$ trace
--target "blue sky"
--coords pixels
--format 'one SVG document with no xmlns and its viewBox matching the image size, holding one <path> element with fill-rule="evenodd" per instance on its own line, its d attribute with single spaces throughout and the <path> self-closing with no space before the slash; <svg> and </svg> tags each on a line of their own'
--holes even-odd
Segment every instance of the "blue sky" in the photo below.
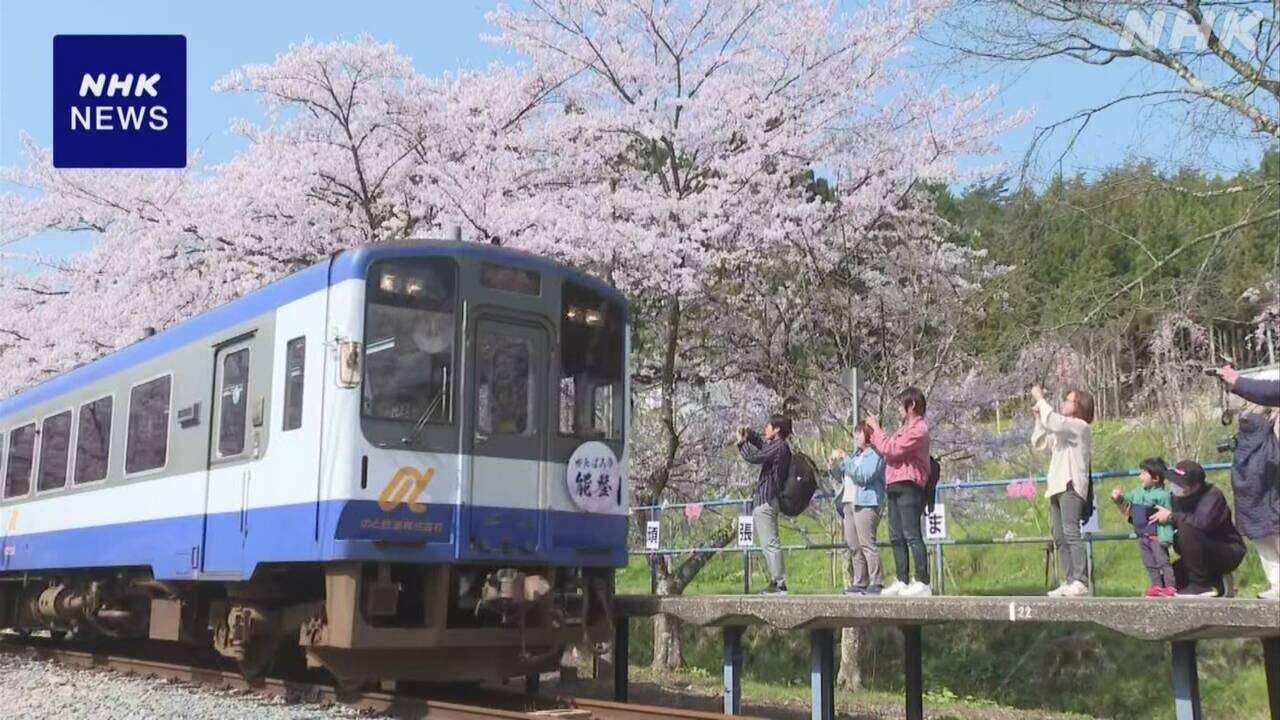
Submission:
<svg viewBox="0 0 1280 720">
<path fill-rule="evenodd" d="M 100 0 L 0 0 L 0 167 L 22 163 L 19 135 L 24 131 L 46 148 L 51 141 L 52 39 L 55 34 L 186 34 L 188 49 L 188 149 L 201 149 L 207 162 L 219 162 L 234 153 L 242 141 L 226 133 L 232 118 L 260 116 L 253 100 L 246 96 L 213 93 L 210 86 L 224 73 L 246 63 L 267 62 L 290 45 L 307 37 L 326 40 L 366 33 L 394 44 L 411 57 L 420 73 L 436 74 L 455 68 L 484 66 L 502 55 L 479 38 L 485 30 L 483 15 L 494 3 L 477 0 L 433 0 L 422 2 L 373 2 L 242 0 L 104 2 Z M 1145 85 L 1155 73 L 1138 65 L 1095 68 L 1061 60 L 1025 70 L 1002 69 L 961 77 L 948 65 L 924 68 L 927 77 L 963 88 L 994 83 L 1003 87 L 997 107 L 1007 110 L 1033 108 L 1037 115 L 1025 126 L 1002 137 L 998 159 L 1017 169 L 1036 126 L 1065 118 L 1080 109 Z M 1123 107 L 1096 118 L 1062 166 L 1067 172 L 1092 172 L 1132 157 L 1149 157 L 1170 165 L 1191 164 L 1226 174 L 1257 161 L 1259 148 L 1182 142 L 1183 131 L 1178 118 L 1155 111 Z M 73 240 L 45 237 L 38 242 L 40 252 L 58 254 L 76 246 Z M 6 248 L 12 252 L 36 251 L 35 242 Z"/>
</svg>

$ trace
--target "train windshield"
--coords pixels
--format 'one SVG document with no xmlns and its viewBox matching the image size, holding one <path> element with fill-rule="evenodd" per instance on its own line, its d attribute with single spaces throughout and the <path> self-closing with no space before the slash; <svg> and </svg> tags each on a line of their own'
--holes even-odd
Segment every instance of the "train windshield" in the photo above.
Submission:
<svg viewBox="0 0 1280 720">
<path fill-rule="evenodd" d="M 620 305 L 585 287 L 567 281 L 562 289 L 561 346 L 561 369 L 559 391 L 559 429 L 562 434 L 593 439 L 621 439 L 623 429 L 623 390 L 625 339 L 624 317 Z"/>
<path fill-rule="evenodd" d="M 456 267 L 451 260 L 439 258 L 418 258 L 380 261 L 372 265 L 368 276 L 366 292 L 365 355 L 362 410 L 365 417 L 388 420 L 447 423 L 452 422 L 453 404 L 451 396 L 456 328 Z"/>
</svg>

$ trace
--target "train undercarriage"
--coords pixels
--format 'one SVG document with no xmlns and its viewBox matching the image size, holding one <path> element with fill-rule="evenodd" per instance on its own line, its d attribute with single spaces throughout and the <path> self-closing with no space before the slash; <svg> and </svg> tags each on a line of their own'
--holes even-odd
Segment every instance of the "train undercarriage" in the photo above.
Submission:
<svg viewBox="0 0 1280 720">
<path fill-rule="evenodd" d="M 211 648 L 235 662 L 247 678 L 262 677 L 284 658 L 327 670 L 341 686 L 353 688 L 381 680 L 438 682 L 485 681 L 556 669 L 567 646 L 580 643 L 595 652 L 604 652 L 612 635 L 613 570 L 542 567 L 504 567 L 350 562 L 333 564 L 262 566 L 249 582 L 178 582 L 154 580 L 148 570 L 80 570 L 0 576 L 0 627 L 22 632 L 47 630 L 58 636 L 144 639 Z"/>
</svg>

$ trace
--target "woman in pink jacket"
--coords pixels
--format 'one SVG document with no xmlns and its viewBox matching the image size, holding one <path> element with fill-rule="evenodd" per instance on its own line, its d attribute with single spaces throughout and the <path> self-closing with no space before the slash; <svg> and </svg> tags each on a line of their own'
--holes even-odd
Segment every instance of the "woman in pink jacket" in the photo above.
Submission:
<svg viewBox="0 0 1280 720">
<path fill-rule="evenodd" d="M 872 430 L 872 443 L 876 451 L 884 458 L 890 540 L 892 544 L 897 580 L 883 591 L 882 595 L 931 596 L 926 551 L 922 536 L 921 523 L 924 504 L 924 490 L 929 474 L 929 430 L 924 418 L 926 407 L 924 395 L 918 388 L 909 387 L 898 395 L 898 412 L 903 424 L 891 437 L 882 429 L 876 416 L 867 417 L 866 423 Z M 910 561 L 913 557 L 915 566 L 915 580 L 911 582 Z"/>
</svg>

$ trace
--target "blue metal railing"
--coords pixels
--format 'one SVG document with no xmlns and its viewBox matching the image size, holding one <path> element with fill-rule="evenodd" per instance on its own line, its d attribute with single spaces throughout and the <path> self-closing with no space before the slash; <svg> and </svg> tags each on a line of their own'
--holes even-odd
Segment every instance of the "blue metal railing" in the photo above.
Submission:
<svg viewBox="0 0 1280 720">
<path fill-rule="evenodd" d="M 628 550 L 628 555 L 648 557 L 651 571 L 651 593 L 657 592 L 657 566 L 654 560 L 659 556 L 701 552 L 714 553 L 728 553 L 739 552 L 743 554 L 743 593 L 750 593 L 751 567 L 751 553 L 760 551 L 758 547 L 730 545 Z M 925 540 L 925 544 L 932 548 L 935 576 L 941 588 L 944 581 L 944 546 L 975 546 L 1037 544 L 1045 545 L 1053 542 L 1049 536 L 1021 536 L 996 538 L 948 538 Z M 645 515 L 647 520 L 660 520 L 664 511 L 699 505 L 703 508 L 737 507 L 745 514 L 751 514 L 752 500 L 748 498 L 721 498 L 697 503 L 693 502 L 631 507 L 632 515 Z M 1047 483 L 1047 477 L 1035 476 L 983 481 L 955 481 L 939 483 L 937 492 L 1002 487 L 1030 481 L 1039 484 Z M 1137 539 L 1134 533 L 1091 533 L 1085 533 L 1090 584 L 1093 577 L 1093 542 L 1109 542 Z M 792 544 L 783 546 L 783 551 L 829 551 L 847 549 L 844 544 L 820 543 L 816 544 Z M 1090 474 L 1093 480 L 1137 476 L 1141 471 L 1137 469 L 1097 471 Z M 1230 463 L 1219 462 L 1202 465 L 1206 472 L 1218 472 L 1231 469 Z M 830 491 L 815 494 L 815 499 L 832 499 L 836 495 Z M 877 542 L 879 547 L 889 547 L 889 543 Z"/>
</svg>

